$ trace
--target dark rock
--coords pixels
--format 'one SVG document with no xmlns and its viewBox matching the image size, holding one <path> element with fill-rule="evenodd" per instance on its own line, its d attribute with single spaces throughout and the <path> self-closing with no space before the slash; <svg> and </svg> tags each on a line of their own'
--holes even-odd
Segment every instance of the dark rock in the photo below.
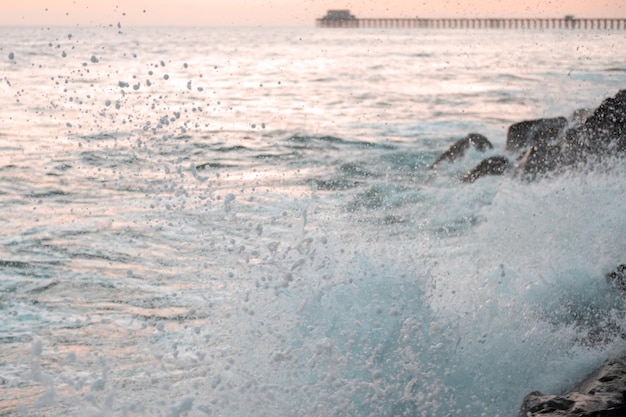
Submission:
<svg viewBox="0 0 626 417">
<path fill-rule="evenodd" d="M 615 97 L 605 99 L 581 125 L 568 129 L 561 144 L 562 152 L 562 162 L 569 165 L 587 161 L 588 157 L 622 156 L 626 155 L 626 90 L 620 90 Z"/>
<path fill-rule="evenodd" d="M 583 111 L 576 113 L 570 128 L 562 132 L 563 127 L 559 127 L 564 119 L 560 118 L 552 119 L 543 119 L 534 122 L 549 121 L 540 129 L 541 123 L 534 127 L 533 121 L 511 126 L 507 140 L 507 149 L 518 149 L 528 144 L 518 166 L 518 171 L 533 177 L 537 174 L 549 172 L 558 172 L 576 166 L 580 166 L 591 161 L 598 161 L 610 156 L 622 157 L 626 156 L 626 90 L 622 90 L 614 97 L 605 99 L 600 106 L 591 112 Z M 578 119 L 587 116 L 583 123 Z"/>
<path fill-rule="evenodd" d="M 614 97 L 605 99 L 594 111 L 583 109 L 575 112 L 569 125 L 566 118 L 560 117 L 524 121 L 510 126 L 507 135 L 506 150 L 521 154 L 518 160 L 515 172 L 525 179 L 533 179 L 539 175 L 549 173 L 560 173 L 576 167 L 591 169 L 595 166 L 602 166 L 609 157 L 626 158 L 626 90 L 621 90 Z M 464 155 L 471 145 L 481 152 L 494 147 L 484 136 L 474 133 L 458 141 L 439 157 L 430 168 L 436 168 L 442 161 L 453 161 Z M 508 170 L 510 163 L 505 157 L 497 156 L 483 161 L 463 177 L 463 182 L 472 182 L 484 175 L 500 175 Z M 600 165 L 593 164 L 601 161 Z"/>
<path fill-rule="evenodd" d="M 493 149 L 493 146 L 485 136 L 477 133 L 470 133 L 464 138 L 457 141 L 431 165 L 431 169 L 436 168 L 438 164 L 444 161 L 451 162 L 465 155 L 465 152 L 472 146 L 482 153 L 488 149 Z"/>
<path fill-rule="evenodd" d="M 568 125 L 567 118 L 561 117 L 555 118 L 548 118 L 519 122 L 510 126 L 507 133 L 506 150 L 515 152 L 527 150 L 529 147 L 546 144 L 557 140 L 561 131 Z"/>
<path fill-rule="evenodd" d="M 517 166 L 517 169 L 524 173 L 526 178 L 534 178 L 536 174 L 540 174 L 556 170 L 560 166 L 561 160 L 561 150 L 560 146 L 555 144 L 542 143 L 530 147 L 522 156 Z"/>
<path fill-rule="evenodd" d="M 473 183 L 477 179 L 483 176 L 488 175 L 501 175 L 510 167 L 510 163 L 508 159 L 504 157 L 500 156 L 495 156 L 486 159 L 482 161 L 462 178 L 462 182 Z"/>
<path fill-rule="evenodd" d="M 617 417 L 626 415 L 626 365 L 621 361 L 617 360 L 608 362 L 588 376 L 571 391 L 563 395 L 544 395 L 536 391 L 527 395 L 524 399 L 518 417 L 563 417 L 567 416 L 574 417 Z"/>
</svg>

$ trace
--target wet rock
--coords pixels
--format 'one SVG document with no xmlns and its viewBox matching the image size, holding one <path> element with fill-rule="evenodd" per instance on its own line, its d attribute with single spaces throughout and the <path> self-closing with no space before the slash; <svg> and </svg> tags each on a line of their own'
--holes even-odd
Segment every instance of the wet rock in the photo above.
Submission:
<svg viewBox="0 0 626 417">
<path fill-rule="evenodd" d="M 605 99 L 581 125 L 568 129 L 561 144 L 563 164 L 569 165 L 587 161 L 589 157 L 626 156 L 626 90 L 621 90 L 614 97 Z"/>
<path fill-rule="evenodd" d="M 606 363 L 591 374 L 569 392 L 563 395 L 544 395 L 537 391 L 528 394 L 524 399 L 518 417 L 562 417 L 566 416 L 577 417 L 616 417 L 626 415 L 626 366 L 620 359 Z"/>
<path fill-rule="evenodd" d="M 488 175 L 501 175 L 510 168 L 510 163 L 508 159 L 502 156 L 495 156 L 486 159 L 482 161 L 462 178 L 462 182 L 472 183 L 477 179 L 483 176 Z"/>
<path fill-rule="evenodd" d="M 517 170 L 523 172 L 525 178 L 530 179 L 534 178 L 536 175 L 553 171 L 559 168 L 561 163 L 561 149 L 558 144 L 542 143 L 530 147 L 522 156 L 517 166 Z"/>
<path fill-rule="evenodd" d="M 519 122 L 510 126 L 507 133 L 506 150 L 513 152 L 525 151 L 530 147 L 546 144 L 558 140 L 559 134 L 568 124 L 567 118 L 562 117 L 555 118 L 546 118 Z"/>
<path fill-rule="evenodd" d="M 533 179 L 542 174 L 551 173 L 559 173 L 575 168 L 592 169 L 596 161 L 604 162 L 608 157 L 626 158 L 626 90 L 621 90 L 613 97 L 605 99 L 596 110 L 581 109 L 573 113 L 570 124 L 565 117 L 548 118 L 524 121 L 511 125 L 507 133 L 506 150 L 519 155 L 514 172 L 524 179 Z M 439 157 L 430 168 L 436 168 L 442 161 L 453 161 L 464 155 L 472 145 L 481 152 L 494 147 L 484 136 L 474 133 L 458 141 Z M 508 171 L 511 164 L 505 157 L 497 156 L 483 161 L 463 177 L 464 182 L 472 182 L 484 175 L 500 175 Z"/>
<path fill-rule="evenodd" d="M 431 169 L 435 168 L 443 161 L 452 162 L 465 155 L 466 151 L 471 147 L 473 147 L 479 151 L 484 152 L 488 149 L 493 149 L 493 146 L 489 140 L 483 135 L 476 133 L 470 133 L 464 138 L 457 141 L 431 165 Z"/>
</svg>

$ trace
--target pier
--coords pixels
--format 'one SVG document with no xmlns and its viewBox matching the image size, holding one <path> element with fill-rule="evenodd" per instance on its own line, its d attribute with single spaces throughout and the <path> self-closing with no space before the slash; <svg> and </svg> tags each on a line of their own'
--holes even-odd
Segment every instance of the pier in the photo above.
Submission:
<svg viewBox="0 0 626 417">
<path fill-rule="evenodd" d="M 626 18 L 576 18 L 572 16 L 566 16 L 562 18 L 418 18 L 357 18 L 347 10 L 329 10 L 326 16 L 316 19 L 316 26 L 324 28 L 405 28 L 428 29 L 537 29 L 541 30 L 548 29 L 581 29 L 626 30 Z"/>
</svg>

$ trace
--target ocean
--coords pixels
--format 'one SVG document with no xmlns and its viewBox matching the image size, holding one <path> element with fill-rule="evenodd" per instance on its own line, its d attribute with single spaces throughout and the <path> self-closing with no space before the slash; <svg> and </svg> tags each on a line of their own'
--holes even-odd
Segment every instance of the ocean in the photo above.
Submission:
<svg viewBox="0 0 626 417">
<path fill-rule="evenodd" d="M 512 176 L 486 177 L 466 185 L 459 178 L 485 157 L 504 153 L 507 127 L 522 120 L 571 115 L 579 108 L 593 108 L 626 86 L 626 32 L 599 30 L 469 30 L 265 28 L 136 28 L 113 25 L 106 27 L 0 28 L 0 416 L 262 416 L 283 417 L 320 416 L 515 416 L 524 396 L 533 390 L 556 394 L 568 388 L 607 359 L 624 353 L 625 301 L 603 276 L 626 260 L 626 166 L 621 159 L 609 169 L 570 173 L 527 181 Z M 472 150 L 458 162 L 429 167 L 452 143 L 472 132 L 484 134 L 495 146 L 484 154 Z"/>
</svg>

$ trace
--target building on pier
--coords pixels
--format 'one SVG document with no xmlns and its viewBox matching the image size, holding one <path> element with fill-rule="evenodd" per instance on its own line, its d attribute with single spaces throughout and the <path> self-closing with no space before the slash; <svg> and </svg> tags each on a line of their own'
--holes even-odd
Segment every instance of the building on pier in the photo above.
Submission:
<svg viewBox="0 0 626 417">
<path fill-rule="evenodd" d="M 343 9 L 337 9 L 335 10 L 328 10 L 326 15 L 320 19 L 318 19 L 318 26 L 325 27 L 358 27 L 358 20 L 355 16 L 351 14 L 349 10 Z"/>
</svg>

